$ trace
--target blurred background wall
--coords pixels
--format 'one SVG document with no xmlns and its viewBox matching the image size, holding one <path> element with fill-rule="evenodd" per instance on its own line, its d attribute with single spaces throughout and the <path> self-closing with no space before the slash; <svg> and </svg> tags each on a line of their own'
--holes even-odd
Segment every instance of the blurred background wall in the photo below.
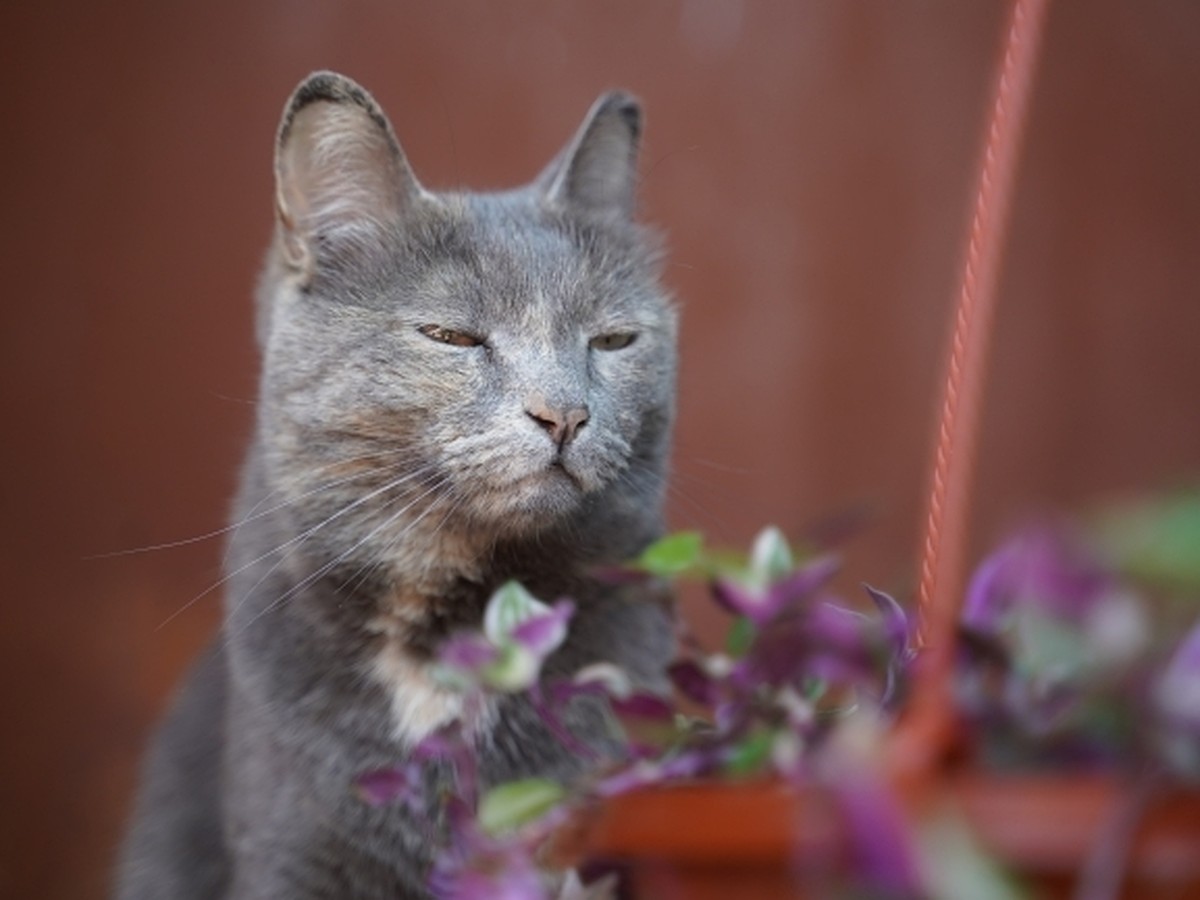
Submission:
<svg viewBox="0 0 1200 900">
<path fill-rule="evenodd" d="M 670 234 L 669 281 L 686 315 L 672 522 L 738 545 L 769 521 L 798 534 L 833 515 L 864 508 L 871 517 L 847 549 L 850 575 L 910 595 L 936 386 L 1003 8 L 994 2 L 627 0 L 606 3 L 269 0 L 6 3 L 0 15 L 3 300 L 0 675 L 0 896 L 86 899 L 103 895 L 143 740 L 172 683 L 218 620 L 220 540 L 107 559 L 97 555 L 195 536 L 221 528 L 252 415 L 256 372 L 249 297 L 271 223 L 271 149 L 279 108 L 298 79 L 315 67 L 339 68 L 369 86 L 387 109 L 419 175 L 429 186 L 508 186 L 530 178 L 567 138 L 601 89 L 625 85 L 646 101 L 643 214 Z M 1200 5 L 1190 0 L 1062 0 L 1052 5 L 1004 275 L 973 537 L 976 550 L 1022 516 L 1039 509 L 1076 509 L 1112 492 L 1168 485 L 1200 469 Z"/>
</svg>

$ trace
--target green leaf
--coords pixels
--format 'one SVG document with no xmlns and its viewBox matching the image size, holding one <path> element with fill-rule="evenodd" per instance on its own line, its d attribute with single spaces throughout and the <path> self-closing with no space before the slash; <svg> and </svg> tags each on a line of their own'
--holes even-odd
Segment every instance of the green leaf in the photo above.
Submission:
<svg viewBox="0 0 1200 900">
<path fill-rule="evenodd" d="M 543 615 L 551 612 L 550 607 L 534 598 L 523 586 L 514 581 L 509 581 L 500 587 L 489 600 L 484 615 L 484 630 L 487 637 L 494 644 L 501 645 L 507 642 L 513 629 L 522 622 L 535 615 Z"/>
<path fill-rule="evenodd" d="M 1012 654 L 1014 667 L 1022 677 L 1044 681 L 1065 682 L 1076 681 L 1088 668 L 1093 655 L 1080 628 L 1047 614 L 1037 607 L 1028 605 L 1018 607 L 1014 613 Z"/>
<path fill-rule="evenodd" d="M 744 616 L 738 616 L 731 624 L 726 637 L 726 650 L 729 655 L 735 658 L 742 658 L 749 650 L 756 636 L 756 630 L 752 621 Z"/>
<path fill-rule="evenodd" d="M 804 680 L 801 686 L 801 696 L 811 703 L 818 703 L 828 692 L 829 685 L 824 679 L 808 676 Z"/>
<path fill-rule="evenodd" d="M 1156 499 L 1120 507 L 1101 523 L 1101 538 L 1121 567 L 1136 576 L 1188 589 L 1200 589 L 1200 492 L 1189 492 L 1162 499 Z"/>
<path fill-rule="evenodd" d="M 726 763 L 727 772 L 735 776 L 744 776 L 754 774 L 761 771 L 771 755 L 775 740 L 774 732 L 763 730 L 754 733 L 734 746 Z"/>
<path fill-rule="evenodd" d="M 513 642 L 506 642 L 500 646 L 498 658 L 480 672 L 484 681 L 489 687 L 502 692 L 517 693 L 527 690 L 537 681 L 541 667 L 541 661 L 526 648 Z"/>
<path fill-rule="evenodd" d="M 549 779 L 531 778 L 498 785 L 487 792 L 481 800 L 478 815 L 480 825 L 485 832 L 495 836 L 535 820 L 553 808 L 563 800 L 565 793 L 563 786 Z"/>
<path fill-rule="evenodd" d="M 680 532 L 660 539 L 645 549 L 637 561 L 639 567 L 652 574 L 664 577 L 676 576 L 696 567 L 701 563 L 703 556 L 703 537 L 697 532 Z"/>
</svg>

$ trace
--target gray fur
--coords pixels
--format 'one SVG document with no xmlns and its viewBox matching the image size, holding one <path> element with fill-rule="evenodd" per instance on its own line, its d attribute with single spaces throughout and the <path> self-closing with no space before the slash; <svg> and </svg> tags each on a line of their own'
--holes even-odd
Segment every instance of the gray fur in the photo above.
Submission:
<svg viewBox="0 0 1200 900">
<path fill-rule="evenodd" d="M 631 557 L 659 534 L 674 391 L 676 317 L 658 281 L 658 242 L 632 219 L 641 118 L 637 102 L 618 92 L 601 98 L 563 153 L 528 187 L 498 194 L 430 193 L 416 180 L 382 112 L 366 92 L 342 76 L 318 72 L 300 85 L 285 110 L 276 152 L 278 229 L 259 290 L 259 333 L 264 359 L 257 426 L 234 513 L 223 634 L 186 684 L 152 748 L 119 870 L 119 898 L 422 898 L 436 823 L 415 820 L 402 808 L 372 809 L 351 789 L 357 774 L 402 760 L 408 746 L 455 713 L 452 699 L 427 681 L 429 656 L 449 630 L 478 623 L 485 598 L 503 581 L 515 577 L 544 599 L 573 596 L 580 607 L 569 638 L 547 667 L 559 675 L 605 658 L 654 683 L 669 654 L 669 627 L 661 600 L 595 582 L 591 567 Z M 582 766 L 547 733 L 524 701 L 514 698 L 492 710 L 477 745 L 487 782 L 533 773 L 568 774 Z M 598 739 L 596 710 L 581 707 L 575 725 Z"/>
</svg>

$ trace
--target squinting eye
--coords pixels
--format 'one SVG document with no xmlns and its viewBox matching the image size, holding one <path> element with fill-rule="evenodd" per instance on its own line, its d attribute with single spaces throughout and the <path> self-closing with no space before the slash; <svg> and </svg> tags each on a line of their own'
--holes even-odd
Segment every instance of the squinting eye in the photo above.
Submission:
<svg viewBox="0 0 1200 900">
<path fill-rule="evenodd" d="M 433 324 L 427 324 L 417 328 L 421 333 L 432 340 L 442 343 L 459 347 L 473 347 L 482 345 L 485 340 L 475 335 Z"/>
<path fill-rule="evenodd" d="M 604 351 L 612 351 L 624 349 L 632 344 L 638 336 L 633 332 L 616 332 L 597 336 L 592 339 L 589 344 L 592 348 Z"/>
</svg>

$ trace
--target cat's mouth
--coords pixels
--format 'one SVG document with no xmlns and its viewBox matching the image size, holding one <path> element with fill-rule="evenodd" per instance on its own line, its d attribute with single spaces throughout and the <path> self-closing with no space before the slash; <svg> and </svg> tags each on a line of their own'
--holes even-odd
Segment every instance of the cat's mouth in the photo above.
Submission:
<svg viewBox="0 0 1200 900">
<path fill-rule="evenodd" d="M 585 487 L 583 483 L 576 474 L 571 471 L 566 465 L 561 455 L 559 455 L 552 460 L 547 467 L 547 471 L 550 477 L 564 477 L 570 481 L 580 492 L 584 491 Z"/>
<path fill-rule="evenodd" d="M 585 484 L 566 464 L 561 457 L 556 457 L 544 467 L 522 478 L 515 487 L 520 491 L 528 493 L 531 499 L 542 497 L 551 502 L 551 506 L 558 506 L 558 496 L 560 492 L 566 491 L 572 499 L 576 499 L 585 492 Z"/>
<path fill-rule="evenodd" d="M 530 524 L 548 523 L 557 517 L 575 510 L 586 492 L 585 484 L 561 458 L 556 458 L 545 465 L 524 475 L 502 487 L 497 486 L 492 499 L 499 502 L 493 508 L 511 525 L 514 518 L 527 518 Z"/>
</svg>

